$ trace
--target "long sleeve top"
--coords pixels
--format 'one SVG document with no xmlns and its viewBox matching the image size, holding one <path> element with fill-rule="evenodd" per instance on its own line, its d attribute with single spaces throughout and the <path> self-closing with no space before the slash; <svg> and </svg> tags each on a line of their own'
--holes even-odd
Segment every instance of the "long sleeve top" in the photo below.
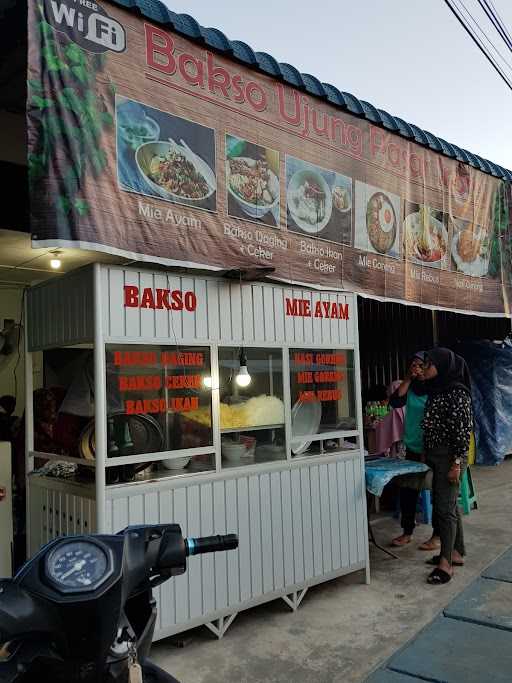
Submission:
<svg viewBox="0 0 512 683">
<path fill-rule="evenodd" d="M 443 446 L 449 448 L 451 458 L 464 458 L 469 450 L 470 438 L 473 427 L 473 416 L 471 396 L 466 391 L 460 388 L 455 388 L 446 392 L 430 397 L 426 403 L 425 414 L 422 424 L 424 432 L 424 444 L 427 451 Z"/>
</svg>

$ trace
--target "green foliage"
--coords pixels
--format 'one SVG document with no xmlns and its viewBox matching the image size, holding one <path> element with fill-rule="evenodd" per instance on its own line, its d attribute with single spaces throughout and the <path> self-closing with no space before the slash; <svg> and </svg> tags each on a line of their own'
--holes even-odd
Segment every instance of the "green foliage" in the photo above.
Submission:
<svg viewBox="0 0 512 683">
<path fill-rule="evenodd" d="M 90 54 L 74 43 L 60 41 L 54 30 L 44 19 L 43 7 L 39 6 L 41 19 L 38 23 L 41 48 L 41 60 L 42 82 L 30 78 L 27 82 L 30 106 L 37 110 L 40 128 L 39 145 L 36 153 L 31 153 L 28 158 L 29 180 L 32 186 L 43 178 L 58 155 L 58 165 L 62 170 L 62 189 L 56 201 L 59 213 L 64 217 L 74 213 L 84 217 L 90 210 L 89 204 L 80 194 L 81 184 L 88 175 L 98 178 L 107 166 L 107 157 L 100 144 L 103 133 L 114 126 L 113 117 L 103 99 L 96 94 L 96 74 L 104 69 L 106 56 Z M 110 82 L 109 87 L 110 104 L 112 108 L 115 91 L 115 86 Z M 63 148 L 68 152 L 66 159 L 62 153 Z"/>
</svg>

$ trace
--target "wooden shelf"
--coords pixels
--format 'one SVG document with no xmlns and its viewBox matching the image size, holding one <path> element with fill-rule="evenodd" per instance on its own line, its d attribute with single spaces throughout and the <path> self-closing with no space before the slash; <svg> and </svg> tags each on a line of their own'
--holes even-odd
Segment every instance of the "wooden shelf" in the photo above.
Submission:
<svg viewBox="0 0 512 683">
<path fill-rule="evenodd" d="M 284 428 L 284 423 L 279 424 L 254 426 L 241 427 L 221 429 L 221 434 L 258 431 L 265 430 Z"/>
</svg>

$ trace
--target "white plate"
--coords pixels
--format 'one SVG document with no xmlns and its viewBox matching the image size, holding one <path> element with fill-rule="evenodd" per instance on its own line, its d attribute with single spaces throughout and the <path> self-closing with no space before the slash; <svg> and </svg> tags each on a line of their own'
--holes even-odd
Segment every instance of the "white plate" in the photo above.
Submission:
<svg viewBox="0 0 512 683">
<path fill-rule="evenodd" d="M 453 236 L 452 243 L 452 256 L 457 266 L 458 271 L 466 275 L 476 277 L 484 277 L 487 275 L 489 266 L 489 252 L 485 259 L 480 256 L 471 262 L 466 262 L 461 259 L 458 250 L 458 245 L 460 234 L 459 232 Z"/>
<path fill-rule="evenodd" d="M 303 402 L 299 400 L 295 404 L 292 410 L 292 438 L 317 434 L 321 419 L 322 411 L 320 402 Z M 296 446 L 292 446 L 292 451 L 294 455 L 299 455 L 306 451 L 312 442 L 309 439 L 302 442 L 295 442 Z"/>
</svg>

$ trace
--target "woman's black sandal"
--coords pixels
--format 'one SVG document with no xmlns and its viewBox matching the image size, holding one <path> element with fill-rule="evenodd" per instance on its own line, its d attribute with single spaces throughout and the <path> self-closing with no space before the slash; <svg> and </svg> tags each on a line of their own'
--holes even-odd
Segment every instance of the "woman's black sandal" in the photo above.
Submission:
<svg viewBox="0 0 512 683">
<path fill-rule="evenodd" d="M 427 566 L 428 565 L 435 566 L 439 566 L 441 556 L 440 555 L 436 555 L 426 561 Z M 460 567 L 464 566 L 464 562 L 452 561 L 452 566 L 455 566 Z"/>
<path fill-rule="evenodd" d="M 452 576 L 443 570 L 437 567 L 437 568 L 433 570 L 427 579 L 427 583 L 434 585 L 440 585 L 448 583 L 451 580 Z"/>
</svg>

